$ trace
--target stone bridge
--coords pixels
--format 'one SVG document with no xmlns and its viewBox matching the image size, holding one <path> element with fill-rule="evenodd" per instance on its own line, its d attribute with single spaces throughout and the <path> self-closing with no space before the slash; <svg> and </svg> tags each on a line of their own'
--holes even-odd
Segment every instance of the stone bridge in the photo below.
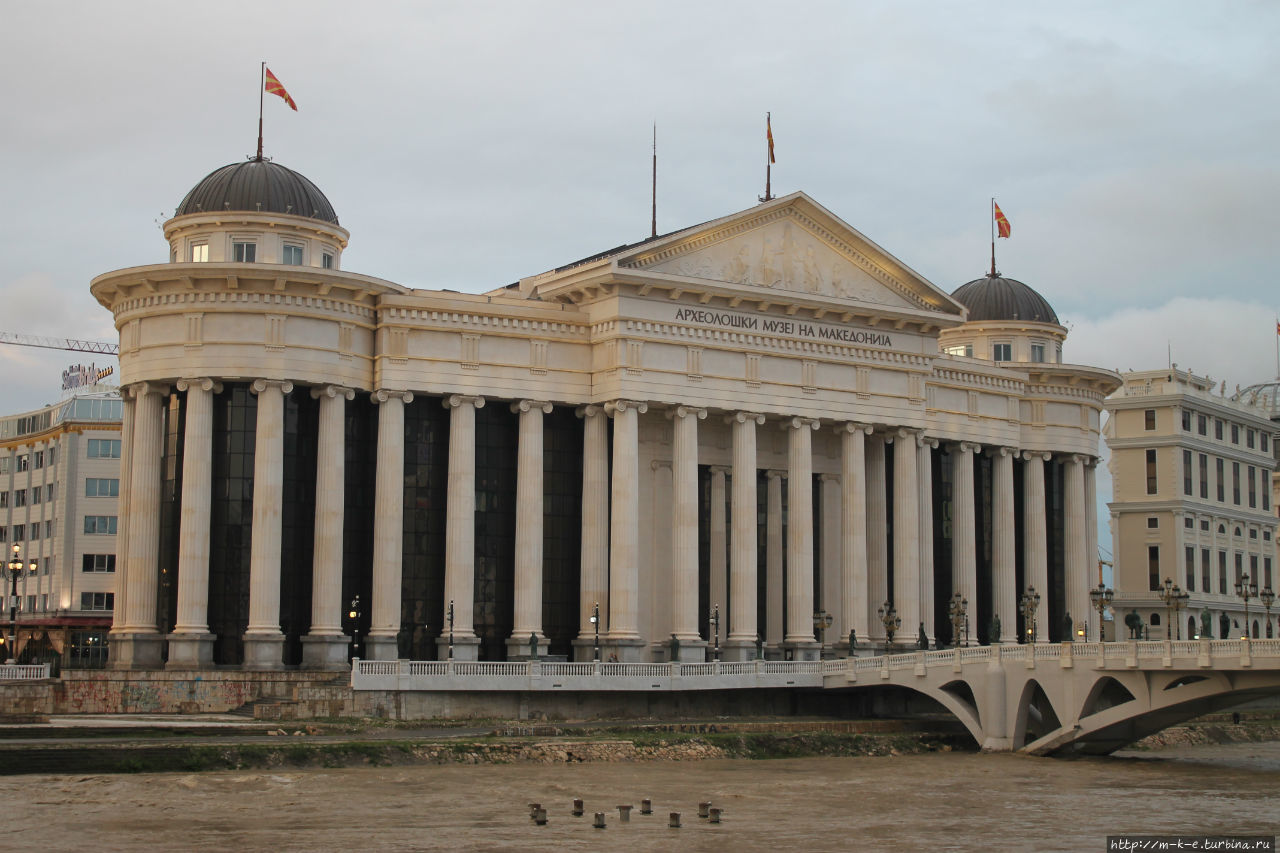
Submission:
<svg viewBox="0 0 1280 853">
<path fill-rule="evenodd" d="M 680 691 L 785 688 L 839 690 L 893 687 L 919 692 L 942 705 L 964 725 L 984 750 L 1055 754 L 1075 752 L 1105 754 L 1162 729 L 1197 716 L 1280 691 L 1280 640 L 1241 640 L 1218 640 L 982 646 L 810 662 L 623 663 L 354 661 L 352 673 L 353 690 L 408 691 Z"/>
</svg>

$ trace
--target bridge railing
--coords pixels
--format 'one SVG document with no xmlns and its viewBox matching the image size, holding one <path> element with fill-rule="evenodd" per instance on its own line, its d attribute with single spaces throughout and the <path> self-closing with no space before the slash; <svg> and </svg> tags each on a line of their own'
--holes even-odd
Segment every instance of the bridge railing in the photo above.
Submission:
<svg viewBox="0 0 1280 853">
<path fill-rule="evenodd" d="M 1280 640 L 1205 640 L 1195 641 L 1133 641 L 1109 643 L 1046 643 L 1030 645 L 988 645 L 819 661 L 756 660 L 743 662 L 672 663 L 411 661 L 353 661 L 351 683 L 358 690 L 678 690 L 837 686 L 871 681 L 873 673 L 887 674 L 907 670 L 919 676 L 936 667 L 960 668 L 969 665 L 1018 661 L 1030 669 L 1039 666 L 1098 666 L 1108 668 L 1183 666 L 1247 667 L 1259 663 L 1269 667 L 1280 665 Z M 48 677 L 48 666 L 0 667 L 0 680 Z"/>
</svg>

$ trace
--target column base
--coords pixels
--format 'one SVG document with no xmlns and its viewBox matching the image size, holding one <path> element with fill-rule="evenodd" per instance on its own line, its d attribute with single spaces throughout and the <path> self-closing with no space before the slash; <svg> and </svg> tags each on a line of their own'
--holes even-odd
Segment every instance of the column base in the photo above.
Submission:
<svg viewBox="0 0 1280 853">
<path fill-rule="evenodd" d="M 279 633 L 270 634 L 264 633 L 247 634 L 243 634 L 244 659 L 242 668 L 246 670 L 279 670 L 284 668 L 283 659 L 284 636 Z"/>
<path fill-rule="evenodd" d="M 398 639 L 396 635 L 370 635 L 361 638 L 358 646 L 354 651 L 354 656 L 369 660 L 398 660 L 399 654 Z"/>
<path fill-rule="evenodd" d="M 340 671 L 348 668 L 348 651 L 350 647 L 350 639 L 345 635 L 308 635 L 301 638 L 302 648 L 302 666 L 306 669 L 314 669 Z"/>
<path fill-rule="evenodd" d="M 529 660 L 535 658 L 544 658 L 549 652 L 549 640 L 544 636 L 536 635 L 531 655 L 531 646 L 530 635 L 526 634 L 522 637 L 514 635 L 506 640 L 507 660 Z"/>
<path fill-rule="evenodd" d="M 730 640 L 725 641 L 721 647 L 721 660 L 729 662 L 744 662 L 756 660 L 758 652 L 757 645 L 754 640 Z"/>
<path fill-rule="evenodd" d="M 480 639 L 474 636 L 464 637 L 455 636 L 453 643 L 453 651 L 452 660 L 457 661 L 479 661 Z M 437 660 L 447 660 L 449 656 L 449 639 L 447 633 L 436 640 L 438 649 Z"/>
<path fill-rule="evenodd" d="M 601 638 L 601 652 L 606 662 L 645 662 L 647 643 L 639 637 L 627 638 Z"/>
<path fill-rule="evenodd" d="M 163 653 L 165 636 L 154 631 L 144 633 L 119 633 L 110 636 L 110 658 L 109 669 L 157 669 L 163 666 Z"/>
<path fill-rule="evenodd" d="M 595 643 L 593 637 L 588 636 L 587 638 L 577 638 L 572 641 L 573 651 L 573 657 L 576 662 L 591 662 L 596 659 L 595 650 Z M 602 637 L 600 643 L 600 660 L 605 660 L 604 645 L 604 638 Z"/>
<path fill-rule="evenodd" d="M 822 646 L 815 641 L 784 641 L 780 646 L 785 660 L 800 661 L 817 661 L 821 659 Z"/>
<path fill-rule="evenodd" d="M 164 668 L 171 670 L 212 668 L 213 645 L 217 635 L 210 633 L 182 633 L 168 634 L 168 661 Z"/>
</svg>

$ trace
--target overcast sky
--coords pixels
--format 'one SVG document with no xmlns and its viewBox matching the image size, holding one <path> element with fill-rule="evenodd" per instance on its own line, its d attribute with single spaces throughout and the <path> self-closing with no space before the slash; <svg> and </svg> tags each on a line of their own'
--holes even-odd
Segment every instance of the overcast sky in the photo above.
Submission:
<svg viewBox="0 0 1280 853">
<path fill-rule="evenodd" d="M 159 225 L 200 177 L 255 151 L 259 62 L 265 60 L 300 106 L 296 114 L 274 97 L 266 102 L 266 153 L 321 186 L 352 235 L 343 268 L 415 287 L 482 291 L 648 234 L 652 125 L 658 126 L 660 232 L 749 208 L 763 191 L 764 117 L 771 110 L 777 147 L 774 192 L 804 191 L 946 291 L 983 274 L 989 262 L 989 199 L 994 195 L 1013 224 L 1013 237 L 997 246 L 1000 271 L 1040 290 L 1069 328 L 1066 360 L 1125 370 L 1178 365 L 1244 385 L 1275 377 L 1280 174 L 1276 153 L 1280 132 L 1280 3 L 1242 2 L 729 2 L 221 2 L 211 5 L 165 2 L 9 3 L 0 35 L 5 118 L 0 140 L 0 331 L 116 340 L 111 318 L 87 293 L 95 274 L 168 258 Z M 0 346 L 6 414 L 57 399 L 62 368 L 88 356 Z"/>
</svg>

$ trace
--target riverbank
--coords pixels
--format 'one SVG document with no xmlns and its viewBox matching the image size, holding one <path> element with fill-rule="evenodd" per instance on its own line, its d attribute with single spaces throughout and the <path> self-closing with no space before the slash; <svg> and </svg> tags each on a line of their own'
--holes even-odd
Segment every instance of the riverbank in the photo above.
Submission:
<svg viewBox="0 0 1280 853">
<path fill-rule="evenodd" d="M 1168 747 L 1246 743 L 1280 742 L 1280 715 L 1272 712 L 1260 713 L 1223 713 L 1207 715 L 1178 726 L 1170 727 L 1132 744 L 1128 749 L 1141 750 L 1156 750 Z"/>
</svg>

